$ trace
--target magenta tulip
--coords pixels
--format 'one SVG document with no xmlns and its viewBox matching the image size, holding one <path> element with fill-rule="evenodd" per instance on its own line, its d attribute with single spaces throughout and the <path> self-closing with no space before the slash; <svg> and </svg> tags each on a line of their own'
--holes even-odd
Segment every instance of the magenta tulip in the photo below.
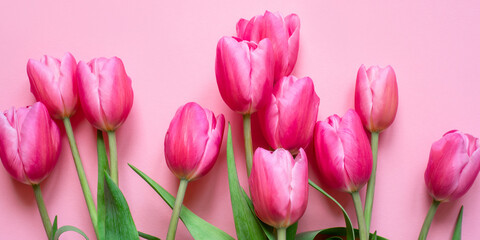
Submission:
<svg viewBox="0 0 480 240">
<path fill-rule="evenodd" d="M 263 39 L 267 38 L 272 41 L 275 60 L 275 69 L 274 78 L 276 82 L 284 76 L 290 75 L 296 63 L 299 46 L 299 42 L 300 20 L 296 14 L 291 14 L 284 18 L 278 13 L 274 13 L 266 11 L 264 15 L 258 15 L 249 20 L 244 19 L 240 19 L 237 25 L 237 36 L 241 39 L 258 43 Z"/>
<path fill-rule="evenodd" d="M 390 126 L 394 120 L 396 115 L 398 104 L 398 89 L 396 80 L 396 76 L 392 67 L 388 66 L 384 68 L 377 66 L 372 66 L 367 70 L 363 64 L 358 71 L 356 83 L 355 96 L 355 109 L 362 120 L 364 126 L 371 132 L 379 132 Z"/>
<path fill-rule="evenodd" d="M 270 40 L 266 39 L 262 40 L 258 44 L 231 37 L 224 37 L 219 40 L 217 47 L 216 62 L 215 69 L 218 87 L 221 95 L 226 104 L 233 110 L 242 114 L 250 114 L 255 112 L 266 104 L 272 91 L 273 85 L 273 52 Z"/>
<path fill-rule="evenodd" d="M 253 165 L 249 181 L 251 196 L 256 214 L 263 222 L 276 228 L 285 228 L 298 221 L 304 213 L 306 209 L 308 198 L 308 169 L 307 156 L 301 147 L 299 153 L 294 159 L 289 151 L 281 148 L 272 152 L 258 147 L 253 157 Z"/>
<path fill-rule="evenodd" d="M 38 61 L 30 58 L 27 64 L 27 73 L 30 81 L 31 91 L 34 95 L 36 99 L 44 104 L 54 118 L 60 119 L 72 116 L 75 112 L 77 107 L 78 99 L 76 75 L 76 60 L 70 53 L 66 53 L 62 60 L 57 59 L 46 55 Z"/>
<path fill-rule="evenodd" d="M 428 165 L 424 176 L 428 191 L 433 198 L 438 201 L 447 201 L 457 199 L 464 195 L 472 185 L 480 170 L 480 140 L 468 134 L 463 133 L 459 131 L 449 131 L 440 139 L 432 144 Z"/>
<path fill-rule="evenodd" d="M 171 171 L 179 178 L 191 181 L 200 178 L 209 172 L 213 166 L 217 158 L 221 145 L 225 123 L 224 116 L 221 114 L 216 117 L 210 110 L 202 108 L 198 103 L 190 102 L 179 108 L 171 122 L 165 137 L 165 156 L 167 164 Z"/>
<path fill-rule="evenodd" d="M 46 107 L 41 102 L 37 102 L 30 107 L 8 110 L 0 115 L 0 157 L 3 164 L 8 173 L 15 179 L 26 184 L 38 184 L 48 176 L 54 168 L 57 162 L 61 145 L 59 128 L 51 118 Z"/>
<path fill-rule="evenodd" d="M 368 181 L 372 171 L 372 153 L 368 139 L 359 117 L 355 111 L 349 109 L 342 119 L 336 115 L 330 116 L 324 121 L 319 121 L 316 125 L 314 135 L 314 143 L 320 180 L 328 187 L 348 192 L 354 192 L 358 190 Z"/>
<path fill-rule="evenodd" d="M 320 100 L 315 92 L 313 82 L 309 77 L 298 79 L 293 76 L 284 77 L 274 85 L 274 89 L 269 102 L 266 107 L 259 111 L 259 119 L 262 131 L 269 145 L 275 149 L 282 148 L 289 150 L 292 154 L 296 154 L 299 148 L 306 148 L 312 140 L 313 132 L 317 118 L 319 104 Z"/>
<path fill-rule="evenodd" d="M 123 63 L 120 58 L 113 57 L 111 58 L 96 58 L 87 63 L 80 61 L 77 68 L 79 96 L 83 111 L 88 121 L 96 128 L 105 131 L 114 131 L 125 121 L 130 111 L 133 104 L 133 93 L 131 80 L 127 75 Z"/>
</svg>

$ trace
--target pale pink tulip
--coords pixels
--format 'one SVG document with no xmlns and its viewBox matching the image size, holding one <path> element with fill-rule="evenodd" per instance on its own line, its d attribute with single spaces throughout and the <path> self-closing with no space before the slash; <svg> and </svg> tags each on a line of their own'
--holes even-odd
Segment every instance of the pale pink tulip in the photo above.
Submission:
<svg viewBox="0 0 480 240">
<path fill-rule="evenodd" d="M 398 90 L 395 72 L 391 66 L 388 66 L 384 68 L 377 66 L 372 66 L 367 70 L 363 64 L 358 71 L 356 83 L 355 96 L 355 109 L 362 120 L 364 126 L 371 132 L 379 132 L 390 126 L 394 120 L 396 115 L 398 104 Z"/>
<path fill-rule="evenodd" d="M 114 57 L 110 58 L 96 58 L 87 63 L 80 61 L 77 68 L 79 96 L 83 111 L 88 121 L 96 128 L 105 131 L 114 131 L 125 121 L 133 105 L 133 93 L 131 80 L 127 75 L 123 63 L 120 58 Z"/>
<path fill-rule="evenodd" d="M 317 118 L 319 104 L 320 100 L 315 92 L 313 82 L 309 77 L 298 79 L 294 76 L 288 76 L 281 79 L 275 84 L 274 89 L 269 102 L 266 107 L 259 111 L 259 122 L 264 135 L 269 145 L 275 149 L 282 148 L 289 150 L 292 154 L 296 154 L 299 148 L 306 148 L 312 140 L 313 132 Z"/>
<path fill-rule="evenodd" d="M 37 101 L 41 102 L 46 106 L 53 118 L 61 119 L 72 116 L 77 109 L 78 97 L 76 75 L 76 60 L 70 53 L 66 53 L 62 60 L 61 60 L 45 55 L 39 60 L 29 59 L 27 66 L 27 72 L 30 82 L 31 91 L 34 95 Z"/>
<path fill-rule="evenodd" d="M 438 201 L 447 201 L 457 199 L 464 195 L 472 185 L 480 170 L 480 140 L 470 135 L 455 130 L 446 133 L 441 139 L 433 143 L 431 148 L 429 160 L 424 176 L 428 191 L 433 198 Z"/>
<path fill-rule="evenodd" d="M 359 190 L 369 179 L 372 169 L 372 153 L 368 138 L 364 130 L 360 119 L 355 111 L 350 110 L 341 118 L 336 115 L 332 115 L 324 121 L 319 121 L 316 125 L 314 135 L 314 143 L 319 174 L 322 183 L 331 188 L 347 192 L 354 192 Z"/>
<path fill-rule="evenodd" d="M 185 179 L 190 181 L 198 179 L 208 173 L 214 165 L 218 155 L 221 145 L 225 123 L 224 116 L 221 114 L 216 117 L 210 110 L 202 108 L 198 103 L 190 102 L 179 108 L 171 122 L 165 137 L 164 148 L 165 156 L 167 164 L 171 171 L 180 179 Z"/>
<path fill-rule="evenodd" d="M 222 97 L 225 102 L 232 110 L 242 114 L 250 114 L 255 112 L 266 104 L 272 91 L 273 85 L 273 55 L 272 46 L 269 39 L 262 40 L 258 44 L 231 37 L 224 37 L 219 40 L 217 47 L 215 71 L 219 90 Z"/>
<path fill-rule="evenodd" d="M 298 221 L 304 213 L 306 209 L 308 198 L 308 165 L 307 156 L 301 147 L 299 153 L 294 159 L 289 151 L 281 148 L 272 152 L 258 147 L 253 157 L 253 164 L 249 182 L 251 197 L 256 214 L 261 220 L 267 224 L 276 228 L 284 228 L 289 226 Z"/>
<path fill-rule="evenodd" d="M 267 38 L 272 41 L 275 60 L 275 69 L 274 78 L 276 82 L 283 77 L 290 75 L 296 63 L 299 47 L 299 40 L 300 22 L 299 17 L 295 14 L 291 14 L 284 18 L 278 13 L 274 13 L 266 11 L 264 15 L 259 15 L 254 17 L 249 20 L 243 19 L 239 20 L 236 28 L 238 37 L 244 40 L 251 41 L 258 43 L 263 39 Z"/>
<path fill-rule="evenodd" d="M 0 157 L 3 164 L 8 173 L 15 179 L 26 184 L 38 184 L 49 175 L 56 165 L 61 145 L 59 128 L 51 118 L 46 107 L 41 102 L 37 102 L 30 107 L 8 110 L 0 115 Z"/>
</svg>

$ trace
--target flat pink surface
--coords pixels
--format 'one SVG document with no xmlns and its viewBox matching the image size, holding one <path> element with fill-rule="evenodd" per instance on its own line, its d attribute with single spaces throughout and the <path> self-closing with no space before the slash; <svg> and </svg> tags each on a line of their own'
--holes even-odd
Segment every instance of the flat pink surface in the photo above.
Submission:
<svg viewBox="0 0 480 240">
<path fill-rule="evenodd" d="M 311 76 L 320 97 L 319 121 L 334 113 L 341 115 L 354 106 L 354 91 L 356 72 L 361 64 L 392 65 L 396 72 L 399 88 L 399 107 L 395 123 L 380 135 L 379 160 L 372 228 L 377 229 L 379 235 L 392 239 L 413 239 L 417 237 L 431 200 L 426 191 L 423 178 L 431 144 L 449 130 L 458 129 L 480 137 L 480 113 L 479 104 L 480 74 L 480 4 L 476 1 L 371 1 L 364 3 L 353 1 L 211 1 L 2 1 L 0 5 L 0 110 L 34 103 L 25 70 L 28 58 L 38 59 L 44 54 L 60 57 L 68 50 L 79 60 L 89 60 L 95 57 L 117 56 L 122 59 L 133 82 L 135 97 L 131 114 L 117 134 L 120 168 L 120 186 L 125 195 L 139 230 L 165 238 L 171 210 L 153 190 L 126 165 L 132 164 L 144 171 L 174 194 L 179 183 L 165 163 L 163 149 L 164 135 L 177 108 L 186 102 L 195 101 L 217 113 L 223 113 L 232 126 L 238 169 L 242 185 L 247 186 L 244 162 L 241 117 L 230 110 L 222 100 L 216 86 L 214 64 L 216 43 L 221 36 L 235 34 L 235 24 L 239 18 L 249 18 L 266 10 L 279 11 L 284 15 L 297 12 L 301 20 L 299 59 L 293 73 L 299 77 Z M 41 185 L 50 216 L 58 215 L 60 225 L 73 225 L 85 230 L 92 240 L 94 235 L 65 135 L 63 135 L 63 147 L 58 164 L 52 175 Z M 0 239 L 46 239 L 31 188 L 11 179 L 5 170 L 0 169 L 0 210 Z M 208 175 L 188 186 L 185 203 L 195 213 L 233 236 L 235 232 L 228 188 L 225 146 L 222 147 L 217 164 Z M 480 184 L 477 180 L 467 194 L 457 201 L 441 205 L 430 229 L 429 239 L 450 239 L 459 208 L 464 205 L 463 239 L 478 239 L 480 204 Z M 311 189 L 307 211 L 299 224 L 299 232 L 343 225 L 343 218 L 339 210 L 321 194 Z M 95 151 L 95 131 L 80 113 L 73 118 L 74 129 L 92 191 L 96 192 L 97 167 Z M 351 217 L 356 219 L 349 195 L 328 190 L 345 206 Z M 178 239 L 193 239 L 181 222 L 177 233 Z M 254 146 L 266 146 L 261 134 L 254 133 Z M 68 233 L 61 239 L 82 239 L 72 233 Z M 253 130 L 260 132 L 255 116 Z M 310 177 L 318 181 L 312 168 Z M 313 157 L 313 148 L 306 150 Z"/>
</svg>

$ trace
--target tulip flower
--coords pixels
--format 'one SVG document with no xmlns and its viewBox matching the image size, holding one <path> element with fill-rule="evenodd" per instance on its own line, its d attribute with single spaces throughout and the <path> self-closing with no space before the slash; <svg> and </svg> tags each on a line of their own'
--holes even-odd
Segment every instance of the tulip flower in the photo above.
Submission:
<svg viewBox="0 0 480 240">
<path fill-rule="evenodd" d="M 217 158 L 221 145 L 225 123 L 224 116 L 221 114 L 216 117 L 210 110 L 203 108 L 196 103 L 190 102 L 179 108 L 171 122 L 165 137 L 164 148 L 166 162 L 171 171 L 180 179 L 179 187 L 167 235 L 167 240 L 174 240 L 180 211 L 188 182 L 195 180 L 203 176 L 211 170 Z"/>
<path fill-rule="evenodd" d="M 367 70 L 363 64 L 358 71 L 356 82 L 355 97 L 355 109 L 362 120 L 363 124 L 371 133 L 371 144 L 373 156 L 373 164 L 372 173 L 367 188 L 365 210 L 367 230 L 369 230 L 373 205 L 374 192 L 375 188 L 379 132 L 391 125 L 395 118 L 398 104 L 398 90 L 395 73 L 392 67 L 388 66 L 384 68 L 377 66 L 372 66 Z"/>
<path fill-rule="evenodd" d="M 265 106 L 269 100 L 273 87 L 274 59 L 272 46 L 269 39 L 263 39 L 257 44 L 253 42 L 243 41 L 237 38 L 229 37 L 224 37 L 219 40 L 217 47 L 216 62 L 215 69 L 218 87 L 221 95 L 226 104 L 233 110 L 243 115 L 243 123 L 246 157 L 247 173 L 250 174 L 252 163 L 252 158 L 253 152 L 251 134 L 251 114 Z"/>
<path fill-rule="evenodd" d="M 96 58 L 87 63 L 80 61 L 77 68 L 79 96 L 82 107 L 86 118 L 94 127 L 103 131 L 115 131 L 126 119 L 130 111 L 133 104 L 133 93 L 131 80 L 127 75 L 123 63 L 120 58 L 113 57 L 111 58 Z"/>
<path fill-rule="evenodd" d="M 316 157 L 319 172 L 319 176 L 323 183 L 329 187 L 351 193 L 355 206 L 360 234 L 360 240 L 368 240 L 368 230 L 366 226 L 361 200 L 358 192 L 362 186 L 366 184 L 369 179 L 372 169 L 372 154 L 369 142 L 359 117 L 355 111 L 349 109 L 342 119 L 336 115 L 331 116 L 324 121 L 321 121 L 316 124 L 314 135 L 314 141 Z"/>
<path fill-rule="evenodd" d="M 244 41 L 237 38 L 229 37 L 224 37 L 219 40 L 217 47 L 216 64 L 215 69 L 218 87 L 221 95 L 226 104 L 233 110 L 242 114 L 250 114 L 255 112 L 266 104 L 273 88 L 273 54 L 271 42 L 267 39 L 261 41 L 257 44 L 252 42 Z"/>
<path fill-rule="evenodd" d="M 289 151 L 280 148 L 272 152 L 258 147 L 253 158 L 253 165 L 251 174 L 248 180 L 249 182 L 251 197 L 256 214 L 264 223 L 277 228 L 278 239 L 285 239 L 285 232 L 286 228 L 298 221 L 304 213 L 306 209 L 308 198 L 308 162 L 306 154 L 301 147 L 299 153 L 294 159 Z"/>
<path fill-rule="evenodd" d="M 127 75 L 123 63 L 120 58 L 116 57 L 110 58 L 96 58 L 87 63 L 80 61 L 77 68 L 79 96 L 83 111 L 88 121 L 95 127 L 100 130 L 107 132 L 109 141 L 110 159 L 110 167 L 112 180 L 118 185 L 118 167 L 115 130 L 123 124 L 127 117 L 133 105 L 133 93 L 131 79 Z"/>
<path fill-rule="evenodd" d="M 267 38 L 271 40 L 272 42 L 275 59 L 275 69 L 274 78 L 276 82 L 284 76 L 290 75 L 296 63 L 299 46 L 299 40 L 300 22 L 299 17 L 295 14 L 291 14 L 284 18 L 278 13 L 274 13 L 266 11 L 264 15 L 259 15 L 254 17 L 249 20 L 243 19 L 239 20 L 236 27 L 237 32 L 237 36 L 241 39 L 258 43 L 262 40 Z"/>
<path fill-rule="evenodd" d="M 457 130 L 452 130 L 443 135 L 441 139 L 433 143 L 430 151 L 430 155 L 427 167 L 424 175 L 425 181 L 428 191 L 433 198 L 433 201 L 422 228 L 419 239 L 426 239 L 428 231 L 436 211 L 440 203 L 457 199 L 464 195 L 471 187 L 480 170 L 480 143 L 479 139 L 469 134 L 463 133 Z"/>
<path fill-rule="evenodd" d="M 31 91 L 34 95 L 36 99 L 44 104 L 54 118 L 61 119 L 72 116 L 75 112 L 77 107 L 78 98 L 76 76 L 76 60 L 70 53 L 66 53 L 62 60 L 57 59 L 46 55 L 38 61 L 30 58 L 27 64 L 27 73 L 30 81 Z"/>
<path fill-rule="evenodd" d="M 391 125 L 395 118 L 398 105 L 398 90 L 395 73 L 392 67 L 388 66 L 384 68 L 377 66 L 372 66 L 367 70 L 363 64 L 358 71 L 356 83 L 355 96 L 355 109 L 359 115 L 365 127 L 371 132 L 379 132 Z"/>
<path fill-rule="evenodd" d="M 0 157 L 3 164 L 8 173 L 15 179 L 25 184 L 32 185 L 47 236 L 50 238 L 52 233 L 52 225 L 45 206 L 39 185 L 51 172 L 54 168 L 57 162 L 61 145 L 60 136 L 60 132 L 56 124 L 50 117 L 47 108 L 41 102 L 37 102 L 30 107 L 9 110 L 0 115 Z"/>
<path fill-rule="evenodd" d="M 320 100 L 315 92 L 313 82 L 309 77 L 298 79 L 294 76 L 288 76 L 281 79 L 275 84 L 274 89 L 269 102 L 266 107 L 259 111 L 259 122 L 264 135 L 269 145 L 275 149 L 282 148 L 289 150 L 294 154 L 298 153 L 298 148 L 306 148 L 312 140 L 313 132 L 317 118 L 319 104 Z"/>
</svg>

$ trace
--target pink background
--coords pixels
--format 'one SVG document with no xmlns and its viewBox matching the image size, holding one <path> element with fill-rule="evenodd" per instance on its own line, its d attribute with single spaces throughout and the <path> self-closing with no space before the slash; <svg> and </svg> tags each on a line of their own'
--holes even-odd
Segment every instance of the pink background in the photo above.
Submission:
<svg viewBox="0 0 480 240">
<path fill-rule="evenodd" d="M 431 144 L 450 129 L 458 129 L 480 137 L 480 109 L 475 105 L 479 103 L 480 73 L 480 4 L 475 1 L 370 1 L 363 3 L 356 1 L 211 1 L 71 1 L 1 1 L 0 6 L 0 110 L 34 103 L 25 69 L 28 58 L 38 59 L 44 54 L 60 57 L 68 50 L 80 61 L 102 56 L 117 56 L 124 60 L 127 72 L 132 78 L 135 95 L 134 106 L 128 119 L 117 133 L 120 167 L 120 186 L 128 201 L 138 230 L 165 238 L 171 210 L 153 190 L 126 165 L 131 163 L 147 173 L 174 194 L 179 182 L 169 171 L 164 160 L 163 145 L 164 135 L 177 108 L 188 101 L 195 101 L 217 113 L 223 113 L 232 124 L 237 165 L 242 185 L 246 186 L 241 120 L 240 116 L 230 110 L 222 100 L 217 89 L 214 70 L 215 48 L 220 36 L 235 34 L 236 20 L 262 14 L 266 10 L 279 11 L 284 15 L 297 12 L 301 20 L 300 49 L 294 75 L 312 77 L 321 100 L 318 116 L 320 121 L 335 113 L 341 115 L 354 106 L 354 89 L 356 73 L 361 64 L 392 65 L 397 75 L 400 99 L 397 117 L 393 125 L 380 135 L 379 162 L 372 228 L 377 229 L 379 235 L 393 239 L 413 239 L 417 237 L 431 200 L 426 192 L 423 177 Z M 73 225 L 85 230 L 93 240 L 94 235 L 74 167 L 67 140 L 64 134 L 63 146 L 58 165 L 51 176 L 41 185 L 50 216 L 59 215 L 59 225 Z M 0 172 L 0 210 L 0 239 L 44 239 L 44 232 L 31 187 L 13 181 L 2 168 Z M 235 237 L 235 232 L 228 188 L 225 146 L 222 147 L 217 164 L 207 176 L 189 185 L 184 204 L 208 221 Z M 465 205 L 463 239 L 477 239 L 480 209 L 480 184 L 477 180 L 468 193 L 457 201 L 441 205 L 430 230 L 429 239 L 450 239 L 460 205 Z M 299 232 L 344 225 L 339 209 L 311 188 L 307 211 L 299 224 Z M 95 132 L 80 112 L 73 118 L 73 125 L 92 191 L 96 192 L 96 177 Z M 347 209 L 351 218 L 356 219 L 349 195 L 330 191 Z M 181 222 L 177 233 L 178 239 L 192 239 Z M 254 146 L 266 146 L 262 136 L 256 132 Z M 62 239 L 80 239 L 76 234 L 68 233 Z M 260 131 L 254 117 L 253 131 Z M 318 182 L 313 169 L 310 176 Z M 314 150 L 309 147 L 308 151 L 311 157 Z"/>
</svg>

